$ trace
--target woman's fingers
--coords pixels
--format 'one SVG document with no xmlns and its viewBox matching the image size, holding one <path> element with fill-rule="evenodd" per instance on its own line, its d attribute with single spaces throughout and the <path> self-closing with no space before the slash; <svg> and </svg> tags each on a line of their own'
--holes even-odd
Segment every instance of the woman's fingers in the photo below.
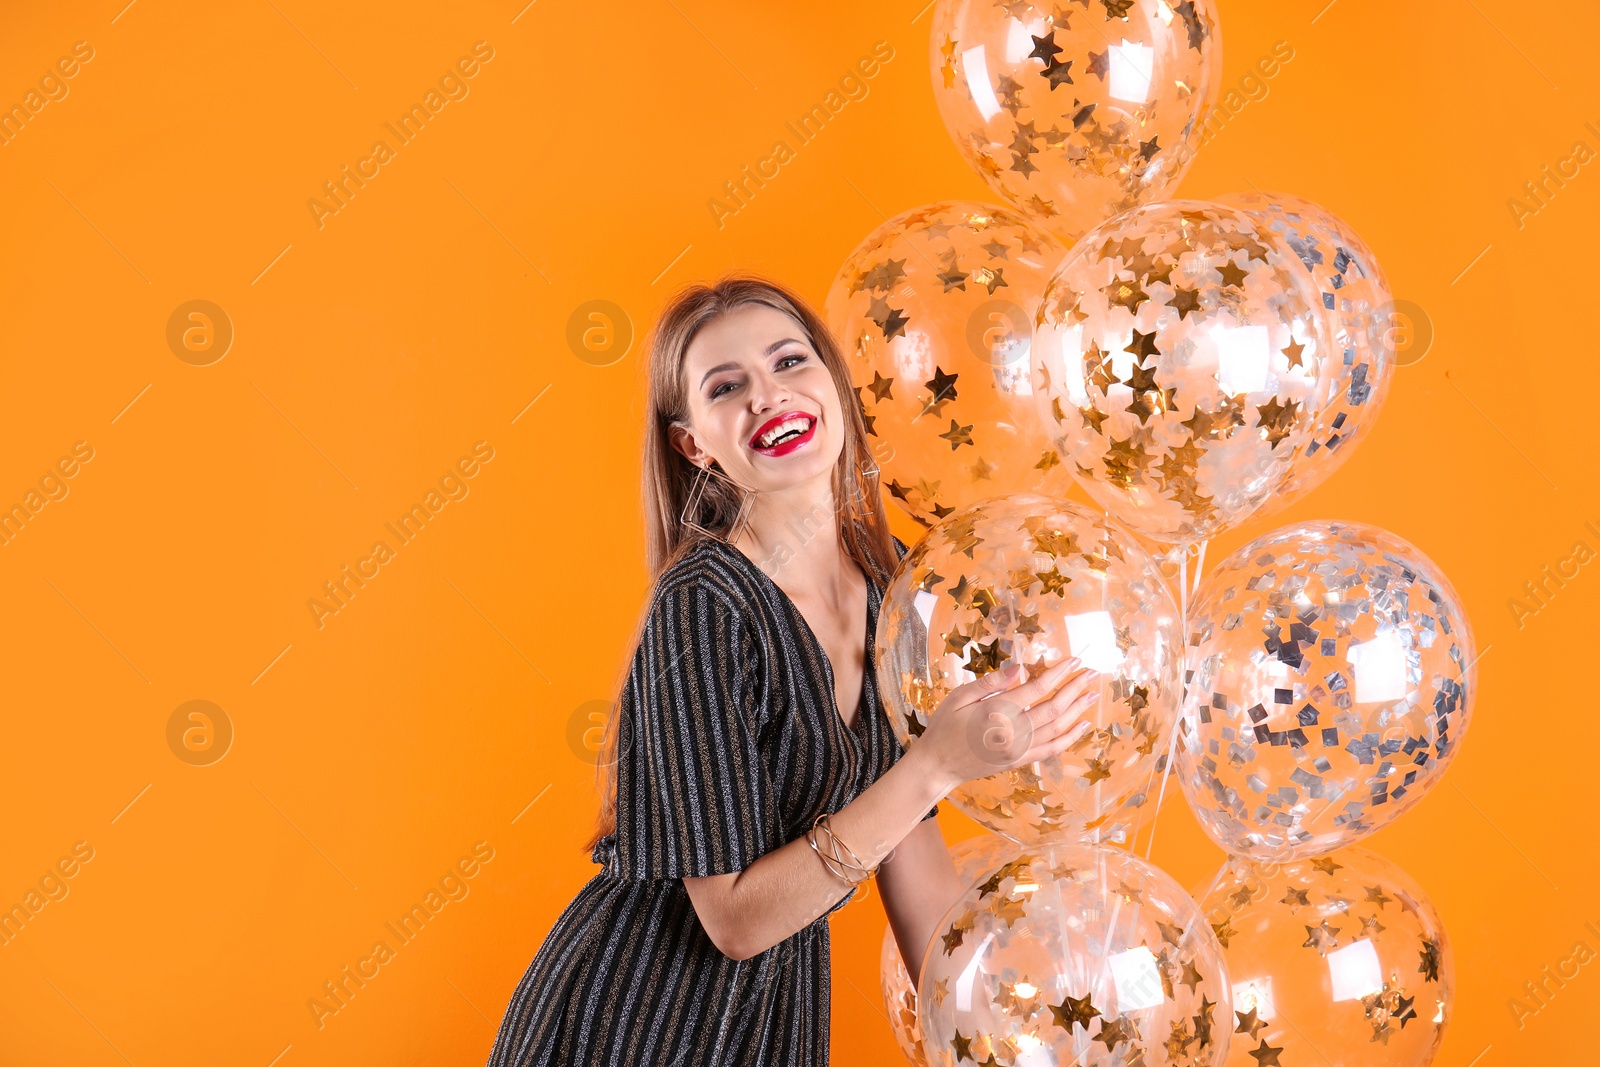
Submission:
<svg viewBox="0 0 1600 1067">
<path fill-rule="evenodd" d="M 1086 672 L 1085 679 L 1076 680 L 1047 701 L 1027 711 L 1030 721 L 1029 751 L 1017 765 L 1045 758 L 1059 752 L 1073 743 L 1094 723 L 1085 716 L 1101 698 L 1101 690 L 1087 686 L 1098 677 L 1094 672 Z"/>
<path fill-rule="evenodd" d="M 1013 663 L 1004 668 L 988 672 L 972 681 L 956 687 L 947 694 L 945 700 L 951 708 L 968 705 L 995 694 L 1006 691 L 1022 677 L 1022 663 Z"/>
<path fill-rule="evenodd" d="M 1058 704 L 1058 698 L 1052 698 L 1048 705 L 1051 709 L 1044 719 L 1036 723 L 1033 736 L 1040 743 L 1048 742 L 1080 723 L 1100 700 L 1101 694 L 1098 689 L 1088 689 L 1077 694 L 1071 699 Z"/>
<path fill-rule="evenodd" d="M 1069 671 L 1079 666 L 1081 661 L 1076 657 L 1070 657 L 1044 670 L 1034 679 L 1023 682 L 1025 668 L 1023 664 L 1015 662 L 998 671 L 992 671 L 973 681 L 952 690 L 948 698 L 954 706 L 967 705 L 999 695 L 1023 708 L 1028 707 L 1039 702 L 1067 677 Z"/>
<path fill-rule="evenodd" d="M 1019 766 L 1025 763 L 1045 760 L 1061 753 L 1078 741 L 1081 736 L 1093 725 L 1092 721 L 1085 719 L 1059 735 L 1032 748 Z"/>
<path fill-rule="evenodd" d="M 1041 700 L 1064 679 L 1071 670 L 1079 666 L 1080 660 L 1076 657 L 1070 657 L 1048 668 L 1031 680 L 1004 691 L 1005 698 L 1016 703 L 1020 707 L 1027 707 Z"/>
<path fill-rule="evenodd" d="M 1042 727 L 1052 718 L 1060 714 L 1069 704 L 1087 691 L 1096 691 L 1102 675 L 1096 671 L 1084 669 L 1074 673 L 1058 690 L 1028 706 L 1027 713 L 1035 727 Z"/>
</svg>

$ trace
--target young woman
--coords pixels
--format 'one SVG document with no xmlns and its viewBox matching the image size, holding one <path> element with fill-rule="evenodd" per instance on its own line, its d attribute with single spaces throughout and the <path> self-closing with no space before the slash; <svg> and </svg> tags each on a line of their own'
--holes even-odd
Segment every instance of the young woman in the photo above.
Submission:
<svg viewBox="0 0 1600 1067">
<path fill-rule="evenodd" d="M 643 489 L 653 596 L 599 761 L 603 804 L 598 828 L 585 847 L 602 868 L 561 913 L 513 994 L 490 1057 L 491 1067 L 784 1065 L 819 1067 L 829 1061 L 829 914 L 853 896 L 855 884 L 873 871 L 901 954 L 915 976 L 938 922 L 962 891 L 936 822 L 937 801 L 963 781 L 1045 758 L 1065 747 L 1094 692 L 1092 675 L 1070 660 L 1022 685 L 1018 673 L 994 672 L 951 692 L 915 745 L 903 752 L 879 701 L 871 659 L 881 595 L 905 546 L 890 536 L 847 366 L 824 322 L 793 293 L 764 279 L 734 276 L 678 294 L 661 314 L 650 343 Z M 989 698 L 1001 693 L 1019 711 L 1001 712 Z"/>
</svg>

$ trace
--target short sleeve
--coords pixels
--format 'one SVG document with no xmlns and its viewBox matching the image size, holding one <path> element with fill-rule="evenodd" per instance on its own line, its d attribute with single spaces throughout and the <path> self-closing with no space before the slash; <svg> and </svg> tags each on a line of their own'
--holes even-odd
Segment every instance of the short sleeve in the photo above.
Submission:
<svg viewBox="0 0 1600 1067">
<path fill-rule="evenodd" d="M 619 713 L 616 809 L 616 855 L 618 874 L 639 880 L 696 877 L 741 870 L 781 842 L 775 789 L 757 743 L 757 641 L 748 623 L 728 595 L 706 579 L 678 581 L 656 593 L 636 651 Z"/>
<path fill-rule="evenodd" d="M 896 551 L 898 559 L 903 559 L 908 550 L 908 546 L 897 536 L 890 535 Z M 893 742 L 893 756 L 891 763 L 896 762 L 903 756 L 904 750 L 897 737 L 891 729 L 891 734 Z M 937 815 L 939 808 L 937 803 L 923 816 L 923 820 L 933 818 Z M 920 625 L 920 619 L 916 620 Z"/>
</svg>

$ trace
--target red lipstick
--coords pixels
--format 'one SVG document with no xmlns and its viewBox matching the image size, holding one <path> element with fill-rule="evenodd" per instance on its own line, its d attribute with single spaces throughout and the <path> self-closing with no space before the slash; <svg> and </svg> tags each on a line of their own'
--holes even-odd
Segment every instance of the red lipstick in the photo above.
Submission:
<svg viewBox="0 0 1600 1067">
<path fill-rule="evenodd" d="M 815 416 L 799 411 L 791 411 L 775 416 L 760 427 L 749 441 L 749 447 L 760 454 L 771 457 L 787 455 L 809 442 L 814 436 L 818 420 Z M 808 423 L 803 432 L 784 438 L 770 447 L 761 447 L 760 442 L 769 432 L 788 422 L 802 420 Z"/>
</svg>

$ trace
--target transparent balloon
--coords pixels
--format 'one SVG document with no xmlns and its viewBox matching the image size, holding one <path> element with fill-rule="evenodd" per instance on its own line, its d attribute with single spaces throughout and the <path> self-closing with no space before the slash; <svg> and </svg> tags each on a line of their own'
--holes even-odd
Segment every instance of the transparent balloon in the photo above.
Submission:
<svg viewBox="0 0 1600 1067">
<path fill-rule="evenodd" d="M 1047 759 L 964 783 L 948 799 L 980 824 L 1018 840 L 1093 833 L 1101 841 L 1128 841 L 1165 759 L 1180 703 L 1181 619 L 1153 561 L 1131 534 L 1096 512 L 1069 501 L 1025 494 L 982 502 L 948 517 L 907 553 L 886 590 L 875 646 L 875 669 L 894 730 L 905 747 L 913 746 L 951 690 L 1012 662 L 1024 663 L 1031 678 L 1072 655 L 1099 674 L 1100 699 L 1083 714 L 1090 726 L 1065 750 Z M 984 749 L 985 738 L 968 738 L 975 751 Z"/>
<path fill-rule="evenodd" d="M 903 213 L 880 226 L 847 259 L 827 295 L 826 316 L 848 359 L 857 396 L 880 469 L 880 483 L 896 503 L 926 527 L 978 499 L 1029 491 L 1066 495 L 1073 483 L 1034 415 L 1029 356 L 1033 319 L 1047 278 L 1067 249 L 1007 209 L 971 201 L 944 201 Z"/>
<path fill-rule="evenodd" d="M 1228 1067 L 1331 1065 L 1335 1067 L 1426 1067 L 1438 1054 L 1453 1003 L 1453 955 L 1440 916 L 1419 887 L 1397 865 L 1367 850 L 1349 847 L 1323 857 L 1284 864 L 1230 859 L 1197 898 L 1223 949 L 1232 986 L 1233 1045 Z"/>
<path fill-rule="evenodd" d="M 1023 847 L 970 889 L 941 922 L 919 980 L 918 1005 L 929 1067 L 992 1063 L 1031 1067 L 1170 1067 L 1223 1064 L 1230 1044 L 1230 981 L 1221 946 L 1193 900 L 1171 877 L 1145 861 L 1114 847 L 1051 840 Z"/>
<path fill-rule="evenodd" d="M 935 98 L 945 126 L 966 161 L 997 193 L 1069 243 L 1108 216 L 1166 196 L 1184 174 L 1203 135 L 1202 119 L 1220 91 L 1222 53 L 1213 0 L 1109 0 L 1048 6 L 1017 0 L 938 0 L 931 20 L 930 57 Z"/>
<path fill-rule="evenodd" d="M 1227 852 L 1249 858 L 1287 860 L 1318 855 L 1353 843 L 1399 817 L 1433 787 L 1449 765 L 1469 724 L 1475 685 L 1475 648 L 1469 623 L 1454 590 L 1436 565 L 1405 540 L 1375 527 L 1339 522 L 1312 522 L 1279 528 L 1245 545 L 1206 574 L 1189 612 L 1188 687 L 1177 742 L 1176 776 L 1203 829 Z"/>
<path fill-rule="evenodd" d="M 1204 541 L 1250 516 L 1283 484 L 1305 448 L 1337 372 L 1317 284 L 1290 247 L 1240 209 L 1202 201 L 1180 200 L 1153 204 L 1107 220 L 1081 239 L 1051 278 L 1036 322 L 1032 355 L 1039 417 L 1061 455 L 1096 502 L 1130 528 L 1157 541 L 1189 544 Z"/>
<path fill-rule="evenodd" d="M 1288 476 L 1252 517 L 1258 521 L 1278 512 L 1327 478 L 1345 461 L 1376 420 L 1387 395 L 1395 364 L 1397 327 L 1392 318 L 1395 306 L 1387 281 L 1373 253 L 1345 222 L 1315 203 L 1283 192 L 1249 192 L 1220 196 L 1217 201 L 1241 209 L 1293 250 L 1313 277 L 1322 299 L 1335 366 L 1301 461 L 1291 466 Z"/>
<path fill-rule="evenodd" d="M 891 926 L 886 925 L 880 953 L 880 982 L 885 1006 L 896 1041 L 908 1061 L 916 1067 L 928 1067 L 923 1051 L 921 1030 L 917 1015 L 916 984 L 907 970 Z M 1015 848 L 1015 843 L 999 834 L 982 833 L 950 845 L 948 849 L 959 880 L 967 887 L 1003 862 Z"/>
</svg>

